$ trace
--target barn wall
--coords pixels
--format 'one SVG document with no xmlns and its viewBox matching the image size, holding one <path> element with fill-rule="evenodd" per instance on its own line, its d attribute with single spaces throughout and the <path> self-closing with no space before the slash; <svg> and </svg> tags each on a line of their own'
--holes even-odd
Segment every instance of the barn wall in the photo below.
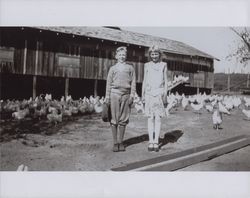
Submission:
<svg viewBox="0 0 250 198">
<path fill-rule="evenodd" d="M 5 73 L 23 74 L 56 77 L 61 77 L 91 79 L 106 80 L 107 74 L 110 66 L 115 64 L 114 54 L 118 45 L 111 41 L 103 41 L 96 39 L 90 39 L 83 37 L 72 38 L 72 35 L 57 34 L 54 32 L 45 31 L 41 32 L 30 29 L 26 30 L 21 30 L 21 28 L 6 28 L 0 29 L 1 33 L 0 52 L 0 59 L 1 63 L 0 72 Z M 189 77 L 190 86 L 209 88 L 213 88 L 213 60 L 203 58 L 192 57 L 184 55 L 177 55 L 169 53 L 164 53 L 163 59 L 167 62 L 169 71 L 168 75 L 171 80 L 173 76 L 181 74 Z M 148 49 L 130 45 L 128 48 L 128 62 L 135 67 L 137 83 L 141 83 L 143 79 L 144 63 L 148 61 L 147 50 Z M 8 60 L 4 60 L 3 55 L 5 58 L 7 53 Z"/>
</svg>

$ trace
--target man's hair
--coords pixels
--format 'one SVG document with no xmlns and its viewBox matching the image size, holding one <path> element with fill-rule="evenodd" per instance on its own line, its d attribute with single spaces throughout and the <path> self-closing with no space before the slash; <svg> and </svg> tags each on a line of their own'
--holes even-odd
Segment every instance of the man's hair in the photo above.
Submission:
<svg viewBox="0 0 250 198">
<path fill-rule="evenodd" d="M 116 50 L 116 54 L 121 51 L 125 51 L 123 52 L 127 53 L 127 48 L 124 46 L 120 46 L 122 47 L 118 47 Z"/>
</svg>

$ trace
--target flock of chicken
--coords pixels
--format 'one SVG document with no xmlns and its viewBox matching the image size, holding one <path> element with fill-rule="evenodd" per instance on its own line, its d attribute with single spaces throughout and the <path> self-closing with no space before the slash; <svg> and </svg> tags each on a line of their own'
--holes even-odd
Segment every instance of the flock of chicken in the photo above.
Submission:
<svg viewBox="0 0 250 198">
<path fill-rule="evenodd" d="M 212 117 L 213 123 L 215 129 L 219 129 L 222 122 L 222 114 L 231 115 L 231 112 L 236 109 L 241 109 L 247 120 L 250 120 L 250 98 L 248 97 L 233 96 L 225 95 L 226 96 L 220 95 L 212 95 L 200 94 L 189 96 L 185 96 L 184 94 L 180 95 L 178 93 L 174 94 L 172 93 L 167 96 L 167 102 L 168 104 L 166 108 L 165 108 L 167 116 L 169 116 L 173 110 L 181 106 L 183 110 L 190 110 L 191 108 L 194 113 L 202 114 L 202 110 L 212 113 Z M 140 112 L 144 112 L 143 104 L 139 96 L 135 96 L 134 105 L 138 113 Z"/>
<path fill-rule="evenodd" d="M 33 99 L 18 101 L 20 100 L 7 100 L 5 101 L 1 100 L 0 110 L 1 114 L 14 119 L 20 121 L 26 118 L 26 117 L 30 117 L 34 119 L 47 119 L 51 123 L 56 124 L 63 121 L 63 117 L 70 117 L 76 115 L 82 114 L 101 113 L 103 108 L 102 105 L 104 101 L 104 98 L 90 96 L 89 98 L 85 97 L 78 100 L 73 100 L 71 96 L 67 96 L 66 98 L 63 96 L 60 101 L 53 99 L 51 94 L 47 94 L 45 95 L 41 95 L 33 100 Z"/>
<path fill-rule="evenodd" d="M 1 115 L 9 115 L 10 118 L 20 121 L 28 117 L 35 119 L 47 119 L 48 122 L 56 124 L 62 122 L 64 117 L 70 117 L 76 115 L 80 115 L 96 113 L 101 113 L 103 108 L 104 98 L 90 96 L 89 98 L 85 97 L 78 100 L 73 100 L 71 96 L 63 97 L 59 100 L 52 99 L 51 93 L 50 94 L 42 95 L 33 99 L 18 101 L 20 100 L 12 100 L 0 101 L 0 109 Z M 214 95 L 199 94 L 188 96 L 170 93 L 167 97 L 167 105 L 165 109 L 168 117 L 173 110 L 181 106 L 183 110 L 188 110 L 192 109 L 194 113 L 200 114 L 203 110 L 212 113 L 212 118 L 215 130 L 219 128 L 222 121 L 222 114 L 230 115 L 233 110 L 237 109 L 241 109 L 247 120 L 250 120 L 250 97 Z M 136 109 L 137 113 L 144 112 L 144 106 L 140 97 L 136 95 L 133 106 Z"/>
</svg>

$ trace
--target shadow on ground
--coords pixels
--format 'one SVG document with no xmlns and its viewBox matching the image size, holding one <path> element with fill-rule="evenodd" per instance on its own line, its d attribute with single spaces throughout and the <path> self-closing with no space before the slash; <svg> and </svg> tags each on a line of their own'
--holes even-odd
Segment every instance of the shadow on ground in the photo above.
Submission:
<svg viewBox="0 0 250 198">
<path fill-rule="evenodd" d="M 161 147 L 169 143 L 173 143 L 178 141 L 177 140 L 183 135 L 183 132 L 180 130 L 176 130 L 169 132 L 165 133 L 163 138 L 160 138 L 159 142 Z M 144 134 L 139 136 L 131 138 L 130 138 L 124 141 L 124 143 L 126 146 L 126 147 L 146 141 L 150 140 L 149 139 L 148 134 Z"/>
<path fill-rule="evenodd" d="M 165 133 L 163 138 L 160 138 L 159 143 L 160 143 L 160 147 L 161 147 L 169 143 L 173 143 L 177 142 L 179 138 L 183 135 L 183 132 L 180 130 L 176 130 L 169 132 Z"/>
</svg>

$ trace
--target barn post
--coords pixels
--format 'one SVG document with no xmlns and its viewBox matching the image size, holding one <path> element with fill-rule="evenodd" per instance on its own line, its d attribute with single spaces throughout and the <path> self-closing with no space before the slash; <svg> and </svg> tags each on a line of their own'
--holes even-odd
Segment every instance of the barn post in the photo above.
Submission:
<svg viewBox="0 0 250 198">
<path fill-rule="evenodd" d="M 247 88 L 249 88 L 249 85 L 250 77 L 248 72 L 247 79 Z"/>
<path fill-rule="evenodd" d="M 201 88 L 197 87 L 197 96 L 200 92 L 200 89 Z"/>
<path fill-rule="evenodd" d="M 35 99 L 36 97 L 36 87 L 37 81 L 37 77 L 35 74 L 33 77 L 33 85 L 32 98 Z"/>
<path fill-rule="evenodd" d="M 97 97 L 98 95 L 98 90 L 97 92 L 98 84 L 98 79 L 95 79 L 94 84 L 94 97 Z"/>
<path fill-rule="evenodd" d="M 37 94 L 36 91 L 37 85 L 36 87 L 37 83 L 37 75 L 38 71 L 37 73 L 38 65 L 38 53 L 39 47 L 39 43 L 37 40 L 36 46 L 35 61 L 35 75 L 33 77 L 33 85 L 32 94 L 32 98 L 35 99 Z"/>
<path fill-rule="evenodd" d="M 23 74 L 26 74 L 26 67 L 27 53 L 27 40 L 25 40 L 24 54 L 23 68 Z"/>
<path fill-rule="evenodd" d="M 227 87 L 229 93 L 230 91 L 230 70 L 229 68 L 228 76 Z"/>
<path fill-rule="evenodd" d="M 69 94 L 69 79 L 67 76 L 65 79 L 65 96 L 66 98 Z"/>
<path fill-rule="evenodd" d="M 37 69 L 38 71 L 38 60 L 39 46 L 39 41 L 36 42 L 36 47 L 35 60 L 35 75 L 39 74 L 38 73 Z"/>
</svg>

